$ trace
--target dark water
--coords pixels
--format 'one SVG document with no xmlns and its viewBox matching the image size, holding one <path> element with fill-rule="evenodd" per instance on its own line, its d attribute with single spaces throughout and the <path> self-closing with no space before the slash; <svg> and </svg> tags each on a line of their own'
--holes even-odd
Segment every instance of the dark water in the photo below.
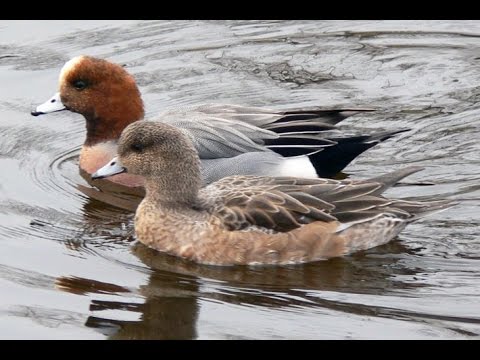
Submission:
<svg viewBox="0 0 480 360">
<path fill-rule="evenodd" d="M 34 338 L 129 339 L 133 338 L 264 339 L 480 338 L 480 144 L 480 105 L 480 21 L 361 21 L 293 21 L 258 22 L 236 21 L 0 21 L 0 31 L 0 295 L 0 338 Z M 84 121 L 80 115 L 63 112 L 35 119 L 28 114 L 33 107 L 49 98 L 56 90 L 59 71 L 65 61 L 78 54 L 94 55 L 125 64 L 138 81 L 149 115 L 173 106 L 212 101 L 277 108 L 321 105 L 375 107 L 379 111 L 347 119 L 343 126 L 359 132 L 408 127 L 413 129 L 368 151 L 347 168 L 351 176 L 360 178 L 415 164 L 427 169 L 411 177 L 412 181 L 434 181 L 435 187 L 396 187 L 388 195 L 429 198 L 435 196 L 463 199 L 461 205 L 410 225 L 394 242 L 354 256 L 301 266 L 221 269 L 199 266 L 153 252 L 132 240 L 132 213 L 128 209 L 128 199 L 114 193 L 100 198 L 78 173 L 78 153 L 84 138 Z"/>
</svg>

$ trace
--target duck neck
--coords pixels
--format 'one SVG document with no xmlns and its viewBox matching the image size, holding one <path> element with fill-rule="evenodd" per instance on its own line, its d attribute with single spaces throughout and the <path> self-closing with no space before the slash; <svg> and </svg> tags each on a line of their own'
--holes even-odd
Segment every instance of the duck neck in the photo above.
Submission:
<svg viewBox="0 0 480 360">
<path fill-rule="evenodd" d="M 148 179 L 145 184 L 146 196 L 149 200 L 156 204 L 161 208 L 172 209 L 186 209 L 184 208 L 192 209 L 197 201 L 198 191 L 185 191 L 180 189 L 178 186 L 166 191 L 164 179 L 158 178 L 154 178 L 152 179 Z M 178 179 L 176 183 L 178 184 Z"/>
<path fill-rule="evenodd" d="M 161 176 L 147 178 L 145 183 L 146 197 L 162 208 L 175 209 L 190 209 L 195 208 L 198 201 L 198 194 L 201 184 L 200 172 L 197 176 L 191 176 L 193 174 L 189 173 L 190 176 L 178 176 L 173 172 L 166 172 Z"/>
<path fill-rule="evenodd" d="M 99 143 L 112 140 L 117 141 L 123 130 L 130 124 L 144 118 L 144 112 L 143 101 L 141 100 L 140 93 L 136 93 L 135 96 L 130 97 L 128 101 L 125 100 L 119 101 L 113 96 L 99 109 L 88 114 L 84 114 L 86 121 L 86 128 L 87 132 L 85 146 L 92 146 Z"/>
</svg>

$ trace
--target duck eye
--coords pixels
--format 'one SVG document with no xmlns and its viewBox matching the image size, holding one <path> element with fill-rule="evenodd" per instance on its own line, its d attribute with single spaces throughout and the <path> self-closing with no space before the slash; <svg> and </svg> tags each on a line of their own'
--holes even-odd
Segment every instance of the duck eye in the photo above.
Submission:
<svg viewBox="0 0 480 360">
<path fill-rule="evenodd" d="M 131 149 L 135 152 L 140 153 L 144 150 L 144 146 L 142 144 L 138 143 L 135 143 L 131 145 Z"/>
<path fill-rule="evenodd" d="M 85 81 L 81 80 L 77 80 L 73 82 L 73 86 L 78 90 L 82 90 L 86 88 L 87 87 L 87 83 Z"/>
</svg>

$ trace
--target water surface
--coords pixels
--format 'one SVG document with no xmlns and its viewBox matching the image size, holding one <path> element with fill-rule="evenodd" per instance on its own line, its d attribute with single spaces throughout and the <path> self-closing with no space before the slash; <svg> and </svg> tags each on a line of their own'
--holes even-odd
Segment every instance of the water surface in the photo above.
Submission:
<svg viewBox="0 0 480 360">
<path fill-rule="evenodd" d="M 480 243 L 479 232 L 480 126 L 480 21 L 297 21 L 0 21 L 0 167 L 0 339 L 172 339 L 478 339 L 480 334 Z M 426 166 L 425 170 L 412 176 L 410 181 L 432 181 L 437 185 L 426 187 L 400 187 L 390 190 L 390 196 L 429 198 L 437 196 L 463 200 L 460 205 L 410 225 L 392 243 L 349 257 L 305 265 L 270 268 L 219 268 L 200 266 L 155 252 L 134 241 L 128 195 L 98 193 L 78 173 L 78 154 L 85 135 L 83 117 L 65 111 L 35 118 L 29 112 L 56 92 L 58 72 L 65 61 L 81 53 L 101 57 L 126 65 L 138 81 L 149 116 L 170 107 L 206 102 L 219 102 L 284 109 L 303 106 L 373 107 L 379 110 L 347 119 L 341 126 L 354 132 L 408 128 L 412 129 L 366 152 L 346 169 L 352 178 L 372 176 L 408 165 Z"/>
</svg>

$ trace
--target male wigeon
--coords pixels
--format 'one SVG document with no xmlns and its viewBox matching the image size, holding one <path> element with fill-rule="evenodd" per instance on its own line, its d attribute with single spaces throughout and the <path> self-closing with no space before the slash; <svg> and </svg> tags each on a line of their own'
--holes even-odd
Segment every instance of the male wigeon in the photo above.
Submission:
<svg viewBox="0 0 480 360">
<path fill-rule="evenodd" d="M 315 177 L 334 177 L 356 157 L 369 148 L 405 129 L 362 136 L 344 136 L 332 131 L 337 123 L 347 117 L 362 111 L 371 111 L 371 109 L 303 109 L 287 111 L 277 111 L 260 108 L 218 104 L 205 104 L 167 111 L 153 119 L 176 126 L 189 136 L 200 155 L 203 182 L 207 184 L 229 175 L 253 175 Z M 86 120 L 86 139 L 80 154 L 80 169 L 90 175 L 114 156 L 118 139 L 125 126 L 144 118 L 144 108 L 140 92 L 133 77 L 121 66 L 105 60 L 88 56 L 78 56 L 67 62 L 61 70 L 59 80 L 59 92 L 32 112 L 34 116 L 62 110 L 69 110 L 83 115 Z M 122 174 L 109 179 L 117 183 L 131 187 L 142 186 L 143 181 L 140 177 L 129 174 Z"/>
<path fill-rule="evenodd" d="M 381 193 L 400 179 L 422 168 L 413 167 L 365 181 L 297 178 L 293 177 L 233 176 L 227 177 L 202 188 L 201 162 L 191 138 L 178 128 L 159 122 L 142 121 L 131 124 L 124 130 L 119 140 L 117 157 L 93 174 L 93 178 L 102 178 L 124 172 L 144 176 L 146 195 L 136 210 L 135 221 L 135 232 L 139 241 L 154 249 L 204 264 L 223 265 L 291 264 L 309 262 L 341 256 L 387 243 L 392 239 L 409 223 L 426 214 L 447 208 L 454 203 L 447 200 L 416 202 L 384 198 Z"/>
</svg>

